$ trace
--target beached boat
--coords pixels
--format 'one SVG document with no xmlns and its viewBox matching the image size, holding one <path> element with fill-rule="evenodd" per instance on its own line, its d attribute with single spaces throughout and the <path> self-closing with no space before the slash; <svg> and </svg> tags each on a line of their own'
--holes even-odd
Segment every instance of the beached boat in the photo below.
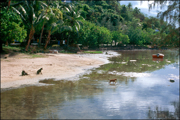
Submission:
<svg viewBox="0 0 180 120">
<path fill-rule="evenodd" d="M 155 58 L 163 58 L 164 56 L 164 54 L 159 53 L 157 54 L 153 54 L 152 57 Z"/>
<path fill-rule="evenodd" d="M 152 58 L 153 61 L 163 61 L 163 58 Z"/>
</svg>

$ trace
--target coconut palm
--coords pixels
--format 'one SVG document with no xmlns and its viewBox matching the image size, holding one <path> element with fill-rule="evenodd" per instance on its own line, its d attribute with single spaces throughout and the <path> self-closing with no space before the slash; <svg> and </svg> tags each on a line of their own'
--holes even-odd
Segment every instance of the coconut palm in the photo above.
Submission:
<svg viewBox="0 0 180 120">
<path fill-rule="evenodd" d="M 134 12 L 135 15 L 140 13 L 140 9 L 139 9 L 136 7 L 135 7 L 133 12 Z"/>
<path fill-rule="evenodd" d="M 44 12 L 41 12 L 41 14 L 38 14 L 38 11 L 41 9 L 43 9 L 48 6 L 44 3 L 44 2 L 36 0 L 31 1 L 27 0 L 25 0 L 23 5 L 19 5 L 19 11 L 17 8 L 13 7 L 12 7 L 14 11 L 20 15 L 22 20 L 23 20 L 24 24 L 28 24 L 27 25 L 29 29 L 29 37 L 28 42 L 26 47 L 26 51 L 28 51 L 29 46 L 30 42 L 32 39 L 34 35 L 36 26 L 40 23 L 41 23 L 41 22 L 45 16 Z"/>
<path fill-rule="evenodd" d="M 62 11 L 65 10 L 66 7 L 64 2 L 58 1 L 48 0 L 47 2 L 48 8 L 47 6 L 45 14 L 49 13 L 48 12 L 49 6 L 56 8 Z M 41 31 L 39 42 L 39 45 L 41 45 L 41 41 L 44 29 L 44 25 L 46 24 L 47 20 L 45 19 L 43 19 L 43 25 Z M 47 47 L 46 45 L 45 49 Z"/>
<path fill-rule="evenodd" d="M 132 4 L 130 3 L 128 3 L 128 8 L 129 10 L 132 9 Z"/>
<path fill-rule="evenodd" d="M 47 15 L 49 19 L 47 25 L 46 23 L 46 28 L 48 32 L 48 35 L 45 46 L 44 47 L 45 50 L 47 47 L 48 42 L 49 44 L 51 34 L 55 32 L 60 26 L 61 25 L 65 22 L 62 21 L 63 17 L 63 15 L 61 11 L 57 8 L 49 8 L 47 14 Z"/>
<path fill-rule="evenodd" d="M 69 40 L 70 34 L 72 31 L 76 31 L 78 35 L 78 32 L 83 24 L 82 24 L 81 20 L 84 20 L 84 18 L 80 16 L 80 11 L 78 9 L 77 10 L 73 4 L 67 4 L 65 9 L 67 10 L 64 12 L 64 18 L 65 24 L 62 28 L 61 30 L 64 31 L 68 31 L 68 35 L 67 46 L 67 48 L 69 44 Z"/>
</svg>

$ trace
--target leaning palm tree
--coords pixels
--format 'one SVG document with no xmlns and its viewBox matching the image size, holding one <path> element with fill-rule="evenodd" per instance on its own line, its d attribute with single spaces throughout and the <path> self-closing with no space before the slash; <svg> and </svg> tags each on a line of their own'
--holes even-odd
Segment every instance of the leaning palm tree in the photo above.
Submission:
<svg viewBox="0 0 180 120">
<path fill-rule="evenodd" d="M 81 20 L 84 20 L 84 18 L 80 16 L 80 11 L 78 9 L 77 10 L 73 4 L 68 4 L 67 3 L 66 10 L 64 13 L 64 20 L 66 25 L 63 26 L 62 29 L 68 31 L 68 35 L 67 46 L 67 48 L 69 44 L 69 40 L 70 34 L 72 31 L 76 31 L 78 35 L 78 32 L 83 24 L 82 24 Z"/>
<path fill-rule="evenodd" d="M 23 5 L 19 5 L 20 9 L 19 7 L 20 10 L 16 9 L 18 8 L 12 7 L 14 11 L 20 15 L 22 20 L 23 20 L 24 24 L 28 24 L 27 25 L 29 28 L 29 35 L 28 42 L 26 46 L 26 49 L 24 50 L 28 51 L 29 46 L 30 42 L 32 39 L 34 35 L 36 26 L 40 23 L 41 23 L 41 22 L 45 16 L 44 12 L 42 12 L 42 13 L 38 15 L 38 11 L 41 9 L 42 9 L 47 6 L 44 2 L 36 0 L 31 1 L 27 0 L 25 0 Z"/>
<path fill-rule="evenodd" d="M 63 19 L 63 15 L 61 11 L 57 8 L 51 8 L 53 9 L 49 8 L 48 11 L 47 15 L 49 19 L 47 25 L 46 23 L 46 28 L 48 32 L 48 35 L 45 46 L 44 45 L 44 49 L 46 49 L 48 44 L 49 43 L 51 34 L 55 32 L 57 29 L 58 31 L 58 27 L 62 27 L 60 26 L 64 23 L 62 19 Z"/>
<path fill-rule="evenodd" d="M 66 8 L 66 4 L 65 3 L 60 1 L 46 0 L 46 4 L 47 2 L 48 7 L 46 7 L 46 10 L 44 9 L 46 11 L 45 14 L 45 16 L 48 12 L 49 6 L 59 9 L 61 11 L 65 10 Z M 39 42 L 39 47 L 41 45 L 41 41 L 44 29 L 44 25 L 46 24 L 47 20 L 45 19 L 43 19 L 43 25 L 41 31 Z"/>
</svg>

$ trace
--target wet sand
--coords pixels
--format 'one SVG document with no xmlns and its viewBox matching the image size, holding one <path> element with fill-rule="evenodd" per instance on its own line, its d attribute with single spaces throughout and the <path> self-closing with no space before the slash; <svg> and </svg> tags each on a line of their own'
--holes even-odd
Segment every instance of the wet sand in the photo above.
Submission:
<svg viewBox="0 0 180 120">
<path fill-rule="evenodd" d="M 43 54 L 47 57 L 37 58 L 32 58 L 24 57 L 27 55 L 22 54 L 18 54 L 18 55 L 11 57 L 6 58 L 8 59 L 1 59 L 1 88 L 18 87 L 22 85 L 28 84 L 38 84 L 40 80 L 51 78 L 57 79 L 57 80 L 69 78 L 74 77 L 79 74 L 83 73 L 87 69 L 94 68 L 92 67 L 97 67 L 108 62 L 107 58 L 112 56 L 112 52 L 111 55 L 105 55 L 105 53 L 101 54 L 64 54 L 60 53 L 56 54 L 51 54 L 47 53 L 49 54 Z M 29 75 L 25 76 L 21 76 L 22 69 L 23 70 L 25 70 Z M 43 74 L 37 75 L 36 73 L 38 69 L 43 68 L 42 73 Z"/>
</svg>

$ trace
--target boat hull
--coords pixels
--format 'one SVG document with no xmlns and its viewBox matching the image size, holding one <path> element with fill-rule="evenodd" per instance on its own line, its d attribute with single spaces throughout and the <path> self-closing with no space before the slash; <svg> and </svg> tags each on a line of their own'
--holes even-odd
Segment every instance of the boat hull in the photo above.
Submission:
<svg viewBox="0 0 180 120">
<path fill-rule="evenodd" d="M 163 61 L 163 59 L 161 58 L 154 58 L 151 60 L 156 61 Z"/>
<path fill-rule="evenodd" d="M 155 58 L 163 58 L 165 56 L 162 54 L 153 54 L 152 57 Z"/>
</svg>

